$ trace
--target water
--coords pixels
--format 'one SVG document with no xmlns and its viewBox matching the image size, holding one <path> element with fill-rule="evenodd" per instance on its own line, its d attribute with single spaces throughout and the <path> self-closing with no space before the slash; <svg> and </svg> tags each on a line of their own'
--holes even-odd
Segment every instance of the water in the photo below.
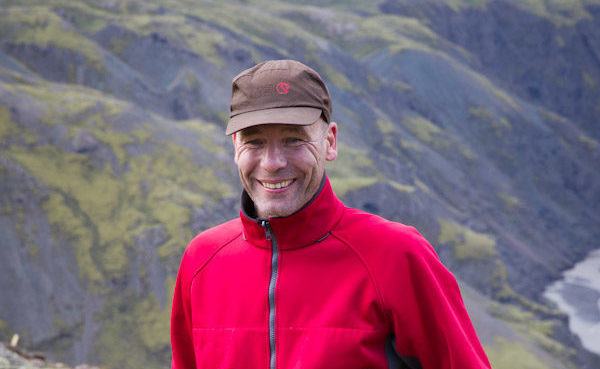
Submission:
<svg viewBox="0 0 600 369">
<path fill-rule="evenodd" d="M 563 273 L 563 279 L 552 284 L 544 291 L 544 296 L 557 304 L 558 308 L 569 316 L 569 329 L 580 338 L 583 346 L 590 351 L 600 354 L 600 249 L 590 253 L 586 259 L 576 265 L 571 269 Z"/>
</svg>

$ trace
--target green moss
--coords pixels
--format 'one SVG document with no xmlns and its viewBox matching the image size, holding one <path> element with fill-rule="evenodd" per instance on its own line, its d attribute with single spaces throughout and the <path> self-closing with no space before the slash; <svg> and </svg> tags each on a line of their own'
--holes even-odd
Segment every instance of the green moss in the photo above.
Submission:
<svg viewBox="0 0 600 369">
<path fill-rule="evenodd" d="M 455 140 L 452 135 L 442 129 L 427 119 L 419 116 L 414 116 L 410 117 L 407 117 L 402 120 L 402 123 L 408 130 L 412 134 L 420 141 L 437 150 L 446 150 L 453 146 L 451 140 Z"/>
<path fill-rule="evenodd" d="M 92 256 L 92 247 L 94 246 L 95 236 L 93 230 L 89 229 L 84 219 L 78 216 L 77 211 L 73 209 L 65 198 L 65 195 L 55 192 L 50 195 L 43 205 L 44 211 L 52 227 L 55 238 L 67 236 L 67 241 L 76 246 L 72 249 L 76 259 L 80 277 L 83 280 L 87 281 L 96 286 L 103 280 L 103 276 Z"/>
<path fill-rule="evenodd" d="M 326 79 L 339 88 L 350 92 L 354 91 L 352 83 L 345 75 L 337 71 L 332 67 L 328 64 L 321 64 L 318 68 L 324 79 Z"/>
<path fill-rule="evenodd" d="M 28 244 L 28 254 L 32 259 L 36 259 L 39 253 L 39 249 L 38 246 L 29 240 L 30 241 Z"/>
<path fill-rule="evenodd" d="M 486 126 L 491 128 L 495 132 L 496 137 L 501 138 L 505 136 L 512 128 L 511 123 L 504 117 L 499 117 L 486 108 L 484 107 L 469 107 L 469 120 L 473 121 L 474 124 Z"/>
<path fill-rule="evenodd" d="M 338 155 L 335 161 L 327 163 L 327 171 L 330 178 L 342 179 L 345 178 L 352 178 L 368 176 L 375 176 L 375 164 L 369 157 L 366 151 L 351 147 L 339 141 L 338 142 Z"/>
<path fill-rule="evenodd" d="M 232 196 L 233 190 L 218 179 L 213 169 L 196 164 L 192 153 L 185 148 L 171 143 L 162 143 L 160 147 L 150 155 L 142 155 L 128 158 L 129 171 L 123 174 L 124 181 L 128 189 L 128 195 L 131 199 L 131 206 L 140 212 L 138 218 L 144 216 L 154 220 L 165 226 L 169 237 L 182 243 L 193 236 L 188 226 L 191 215 L 191 207 L 202 208 L 207 198 L 218 200 L 222 198 Z M 167 256 L 172 252 L 177 252 L 178 248 L 164 247 L 162 256 Z M 147 183 L 145 196 L 141 196 L 143 182 Z"/>
<path fill-rule="evenodd" d="M 422 146 L 415 141 L 400 139 L 399 141 L 400 145 L 402 148 L 407 150 L 412 151 L 419 153 L 423 151 L 423 146 Z"/>
<path fill-rule="evenodd" d="M 527 11 L 550 20 L 557 26 L 572 26 L 582 19 L 591 19 L 592 15 L 586 10 L 587 1 L 575 0 L 524 0 L 515 2 L 516 5 Z"/>
<path fill-rule="evenodd" d="M 146 329 L 140 329 L 141 325 L 152 324 L 152 319 L 143 315 L 152 313 L 147 311 L 148 299 L 140 300 L 132 297 L 126 301 L 109 301 L 108 307 L 99 318 L 103 322 L 97 337 L 96 352 L 97 360 L 102 362 L 103 366 L 110 368 L 146 368 L 153 369 L 164 368 L 167 363 L 164 362 L 167 355 L 166 351 L 158 353 L 152 351 L 144 346 L 144 340 L 140 335 L 141 331 L 147 335 Z M 155 340 L 168 339 L 170 333 L 161 331 Z M 152 338 L 146 341 L 151 342 Z"/>
<path fill-rule="evenodd" d="M 413 186 L 402 184 L 395 181 L 389 180 L 387 180 L 386 183 L 390 184 L 392 187 L 398 191 L 403 192 L 412 193 L 415 191 L 415 187 Z"/>
<path fill-rule="evenodd" d="M 124 273 L 128 268 L 129 264 L 126 251 L 127 247 L 122 241 L 106 244 L 104 247 L 98 258 L 101 266 L 104 273 L 111 276 L 113 278 L 118 277 L 122 277 Z"/>
<path fill-rule="evenodd" d="M 584 144 L 590 150 L 595 150 L 598 148 L 599 144 L 596 140 L 586 135 L 582 134 L 580 134 L 578 138 L 580 142 Z"/>
<path fill-rule="evenodd" d="M 573 350 L 567 348 L 552 337 L 554 333 L 554 328 L 558 321 L 551 320 L 543 320 L 537 317 L 532 311 L 538 310 L 546 316 L 551 314 L 547 307 L 540 306 L 523 298 L 520 300 L 528 302 L 522 307 L 505 304 L 504 305 L 494 302 L 488 307 L 488 311 L 494 316 L 506 322 L 523 337 L 542 348 L 546 351 L 557 357 L 563 357 L 573 354 Z"/>
<path fill-rule="evenodd" d="M 523 205 L 519 199 L 513 196 L 503 193 L 498 193 L 498 196 L 502 202 L 504 209 L 508 211 L 512 211 L 523 207 Z"/>
<path fill-rule="evenodd" d="M 2 319 L 0 319 L 0 339 L 7 342 L 8 341 L 11 334 L 12 334 L 12 330 L 10 326 L 7 322 Z"/>
<path fill-rule="evenodd" d="M 116 100 L 109 98 L 95 90 L 84 87 L 72 85 L 63 85 L 39 82 L 32 85 L 26 85 L 22 84 L 17 86 L 19 93 L 27 95 L 46 108 L 46 116 L 41 122 L 51 125 L 55 125 L 57 121 L 64 121 L 67 116 L 69 121 L 76 117 L 87 117 L 90 111 L 96 110 L 101 112 L 90 118 L 84 119 L 87 121 L 96 119 L 102 123 L 105 117 L 109 117 L 117 114 L 123 111 L 125 104 L 121 103 Z"/>
<path fill-rule="evenodd" d="M 109 47 L 110 51 L 116 55 L 121 55 L 134 40 L 133 39 L 124 37 L 125 38 L 112 38 L 109 44 L 111 46 Z"/>
<path fill-rule="evenodd" d="M 489 345 L 484 347 L 490 361 L 491 365 L 494 369 L 549 369 L 548 364 L 540 360 L 535 353 L 531 352 L 522 342 L 510 342 L 502 337 L 496 337 L 493 345 Z"/>
<path fill-rule="evenodd" d="M 170 343 L 170 306 L 165 307 L 161 307 L 155 295 L 152 295 L 136 303 L 133 312 L 134 316 L 139 317 L 135 322 L 136 332 L 136 336 L 139 336 L 144 346 L 153 352 L 159 352 L 168 348 Z"/>
<path fill-rule="evenodd" d="M 129 134 L 119 133 L 112 130 L 95 130 L 93 134 L 98 141 L 103 143 L 110 147 L 117 158 L 118 158 L 120 166 L 123 166 L 129 156 L 125 150 L 125 146 L 134 142 Z"/>
<path fill-rule="evenodd" d="M 350 44 L 353 49 L 356 58 L 361 59 L 370 54 L 382 50 L 387 49 L 389 53 L 393 55 L 406 49 L 412 49 L 428 51 L 432 51 L 431 46 L 437 45 L 439 41 L 437 35 L 417 19 L 408 17 L 385 15 L 377 15 L 362 19 L 356 19 L 355 22 L 360 26 Z"/>
<path fill-rule="evenodd" d="M 490 283 L 496 297 L 502 299 L 501 295 L 508 289 L 512 290 L 507 284 L 507 280 L 508 274 L 507 270 L 505 266 L 501 260 L 495 260 L 495 265 L 494 265 Z"/>
<path fill-rule="evenodd" d="M 406 128 L 420 140 L 425 143 L 432 143 L 434 140 L 434 136 L 435 136 L 441 133 L 441 129 L 434 124 L 430 121 L 422 117 L 410 117 L 404 121 Z"/>
<path fill-rule="evenodd" d="M 462 146 L 459 149 L 459 153 L 465 158 L 469 160 L 474 160 L 477 158 L 476 154 L 471 151 L 468 147 Z"/>
<path fill-rule="evenodd" d="M 0 143 L 5 144 L 4 140 L 21 132 L 17 125 L 14 124 L 11 117 L 10 109 L 6 106 L 0 106 Z"/>
<path fill-rule="evenodd" d="M 485 89 L 516 111 L 522 111 L 518 103 L 506 92 L 498 88 L 484 76 L 471 70 L 467 70 L 467 73 L 471 75 L 475 79 L 479 85 Z"/>
<path fill-rule="evenodd" d="M 342 198 L 350 191 L 370 186 L 376 183 L 378 179 L 371 177 L 355 177 L 353 178 L 335 178 L 331 179 L 332 187 L 337 195 Z"/>
<path fill-rule="evenodd" d="M 266 47 L 274 49 L 282 55 L 289 55 L 289 49 L 292 45 L 297 46 L 311 47 L 312 42 L 306 30 L 292 22 L 286 20 L 282 17 L 272 15 L 279 7 L 277 3 L 269 3 L 269 11 L 265 11 L 264 8 L 219 2 L 220 3 L 204 3 L 202 7 L 190 7 L 185 13 L 209 23 L 213 23 L 245 38 L 249 39 L 249 43 L 257 48 Z M 209 29 L 205 37 L 212 37 Z"/>
<path fill-rule="evenodd" d="M 478 8 L 485 8 L 485 6 L 492 0 L 444 0 L 445 3 L 449 6 L 456 11 L 461 9 L 459 8 L 465 8 L 469 7 Z"/>
<path fill-rule="evenodd" d="M 14 149 L 12 155 L 20 164 L 41 181 L 58 191 L 52 193 L 44 205 L 45 212 L 50 222 L 60 234 L 68 235 L 70 243 L 75 246 L 73 249 L 83 278 L 99 284 L 103 279 L 102 271 L 110 273 L 126 269 L 127 261 L 125 257 L 123 240 L 127 240 L 128 236 L 144 216 L 139 210 L 129 207 L 122 203 L 122 199 L 127 197 L 125 184 L 113 176 L 110 170 L 98 170 L 92 167 L 87 156 L 80 154 L 65 154 L 52 147 L 39 147 L 29 151 Z"/>
<path fill-rule="evenodd" d="M 491 111 L 484 107 L 470 107 L 469 110 L 469 115 L 475 119 L 480 122 L 486 123 L 490 123 L 494 120 L 494 116 Z"/>
<path fill-rule="evenodd" d="M 454 248 L 455 257 L 458 261 L 475 260 L 483 260 L 491 258 L 496 255 L 495 246 L 495 241 L 489 235 L 477 232 L 470 229 L 455 222 L 439 218 L 438 222 L 440 226 L 440 232 L 437 240 L 439 244 L 451 244 Z"/>
<path fill-rule="evenodd" d="M 425 183 L 418 179 L 416 179 L 415 182 L 416 187 L 421 191 L 431 196 L 433 193 L 432 191 Z"/>
<path fill-rule="evenodd" d="M 101 51 L 95 44 L 78 34 L 76 29 L 64 21 L 54 13 L 50 7 L 40 6 L 24 8 L 14 7 L 6 9 L 2 16 L 3 21 L 0 24 L 0 37 L 6 42 L 29 44 L 36 45 L 42 47 L 53 47 L 71 50 L 84 56 L 89 64 L 99 71 L 103 71 Z"/>
<path fill-rule="evenodd" d="M 131 137 L 133 137 L 137 140 L 137 144 L 142 145 L 146 144 L 148 141 L 152 141 L 153 133 L 152 135 L 153 131 L 151 128 L 149 124 L 142 124 L 142 128 L 137 128 L 133 130 L 128 133 Z"/>
<path fill-rule="evenodd" d="M 393 124 L 386 120 L 380 119 L 378 119 L 376 123 L 377 126 L 380 132 L 385 135 L 389 134 L 396 131 L 396 127 Z"/>
<path fill-rule="evenodd" d="M 182 36 L 190 50 L 204 57 L 208 61 L 216 65 L 221 67 L 224 65 L 224 61 L 220 58 L 219 54 L 218 47 L 226 44 L 225 38 L 222 33 L 219 33 L 208 30 L 204 31 L 200 30 L 188 25 L 180 27 L 178 30 L 178 34 Z"/>
<path fill-rule="evenodd" d="M 178 124 L 191 130 L 198 133 L 198 138 L 197 143 L 202 149 L 214 156 L 225 155 L 229 155 L 229 151 L 224 147 L 222 142 L 215 142 L 215 137 L 218 137 L 222 135 L 221 127 L 198 120 L 190 120 L 188 121 L 179 122 Z M 224 123 L 229 120 L 229 116 L 227 113 L 222 113 L 225 115 L 220 118 L 225 119 Z"/>
<path fill-rule="evenodd" d="M 88 35 L 92 35 L 107 26 L 108 22 L 115 19 L 116 17 L 104 9 L 94 6 L 96 4 L 88 4 L 84 1 L 76 2 L 66 0 L 53 0 L 51 1 L 37 1 L 41 5 L 52 5 L 60 8 L 63 17 L 73 23 L 76 28 Z"/>
<path fill-rule="evenodd" d="M 368 87 L 371 92 L 376 92 L 380 91 L 383 86 L 383 83 L 376 77 L 370 74 L 367 77 L 368 83 Z"/>
</svg>

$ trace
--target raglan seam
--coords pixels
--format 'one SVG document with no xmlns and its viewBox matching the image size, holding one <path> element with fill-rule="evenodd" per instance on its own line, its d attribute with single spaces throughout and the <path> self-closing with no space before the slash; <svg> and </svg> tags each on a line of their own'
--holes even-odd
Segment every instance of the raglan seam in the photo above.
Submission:
<svg viewBox="0 0 600 369">
<path fill-rule="evenodd" d="M 375 277 L 369 265 L 360 252 L 353 247 L 350 243 L 340 236 L 338 235 L 336 231 L 332 230 L 330 234 L 344 244 L 353 252 L 363 265 L 368 274 L 378 299 L 378 302 L 384 314 L 388 317 L 388 321 L 391 322 L 392 320 L 383 295 Z"/>
</svg>

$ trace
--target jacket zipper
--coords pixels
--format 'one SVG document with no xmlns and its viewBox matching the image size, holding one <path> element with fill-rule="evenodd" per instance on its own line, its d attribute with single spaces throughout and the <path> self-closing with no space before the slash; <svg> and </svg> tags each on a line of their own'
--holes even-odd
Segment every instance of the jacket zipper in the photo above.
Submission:
<svg viewBox="0 0 600 369">
<path fill-rule="evenodd" d="M 268 289 L 269 311 L 269 335 L 270 357 L 270 369 L 276 369 L 276 315 L 275 296 L 275 292 L 278 274 L 279 252 L 278 245 L 270 224 L 268 220 L 260 219 L 259 223 L 265 230 L 266 239 L 271 242 L 272 253 L 271 260 L 271 271 Z"/>
</svg>

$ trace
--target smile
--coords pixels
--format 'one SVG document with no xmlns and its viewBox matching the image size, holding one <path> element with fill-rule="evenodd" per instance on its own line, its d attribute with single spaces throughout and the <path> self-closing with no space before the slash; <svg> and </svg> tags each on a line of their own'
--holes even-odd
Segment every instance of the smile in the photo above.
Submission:
<svg viewBox="0 0 600 369">
<path fill-rule="evenodd" d="M 275 183 L 263 182 L 262 181 L 260 182 L 265 188 L 272 189 L 279 189 L 284 188 L 290 185 L 293 181 L 294 180 L 288 180 L 284 181 Z"/>
</svg>

